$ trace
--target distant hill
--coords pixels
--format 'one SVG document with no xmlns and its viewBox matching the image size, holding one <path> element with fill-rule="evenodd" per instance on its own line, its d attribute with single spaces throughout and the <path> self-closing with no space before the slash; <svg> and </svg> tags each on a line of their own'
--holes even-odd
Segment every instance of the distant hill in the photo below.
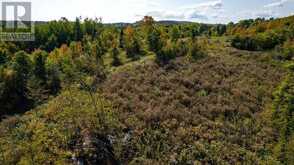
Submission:
<svg viewBox="0 0 294 165">
<path fill-rule="evenodd" d="M 185 24 L 192 23 L 194 22 L 185 21 L 181 21 L 167 20 L 159 20 L 161 21 L 157 21 L 157 23 L 162 24 L 170 25 L 179 24 Z"/>
<path fill-rule="evenodd" d="M 186 21 L 182 21 L 166 20 L 159 20 L 161 21 L 156 21 L 157 24 L 166 25 L 171 25 L 186 24 L 191 23 L 193 22 Z M 136 21 L 138 22 L 132 23 L 119 22 L 117 23 L 108 23 L 104 24 L 107 25 L 119 27 L 124 27 L 129 25 L 133 25 L 135 26 L 139 25 L 140 21 Z"/>
<path fill-rule="evenodd" d="M 193 22 L 185 21 L 181 21 L 165 20 L 161 20 L 156 22 L 159 24 L 165 25 L 169 25 L 186 24 L 191 23 Z M 103 24 L 107 26 L 124 27 L 130 25 L 135 25 L 135 26 L 139 24 L 141 22 L 139 21 L 138 21 L 134 23 L 121 22 L 113 23 L 105 23 Z M 36 25 L 40 25 L 48 23 L 47 21 L 34 21 L 35 26 Z M 14 22 L 12 21 L 8 21 L 9 24 L 11 24 Z M 4 23 L 2 22 L 4 21 L 0 21 L 0 24 Z"/>
</svg>

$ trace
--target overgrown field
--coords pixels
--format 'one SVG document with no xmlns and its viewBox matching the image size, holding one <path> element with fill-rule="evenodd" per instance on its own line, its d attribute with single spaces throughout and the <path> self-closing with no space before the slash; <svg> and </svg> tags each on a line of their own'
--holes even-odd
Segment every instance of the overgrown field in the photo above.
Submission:
<svg viewBox="0 0 294 165">
<path fill-rule="evenodd" d="M 243 163 L 247 164 L 278 163 L 278 159 L 274 156 L 272 152 L 277 140 L 276 132 L 267 119 L 272 110 L 270 106 L 274 98 L 272 94 L 286 74 L 285 70 L 266 64 L 230 55 L 209 56 L 193 61 L 181 56 L 163 67 L 150 58 L 136 65 L 123 66 L 115 72 L 106 80 L 95 94 L 93 92 L 75 88 L 66 90 L 61 95 L 44 106 L 38 108 L 20 117 L 9 118 L 2 122 L 0 139 L 1 145 L 0 160 L 5 164 L 29 164 L 33 162 L 37 164 L 64 164 L 82 162 L 107 164 L 121 162 L 125 164 L 200 164 L 232 164 Z"/>
<path fill-rule="evenodd" d="M 140 164 L 144 162 L 186 163 L 191 164 L 198 162 L 213 164 L 220 164 L 224 163 L 235 164 L 239 162 L 250 164 L 258 164 L 266 160 L 272 160 L 270 149 L 274 140 L 273 131 L 263 118 L 262 113 L 266 111 L 268 106 L 272 101 L 272 93 L 283 77 L 283 71 L 268 65 L 227 55 L 220 57 L 207 57 L 196 62 L 190 63 L 182 57 L 161 68 L 156 63 L 148 63 L 143 66 L 138 66 L 127 71 L 115 74 L 106 82 L 102 90 L 106 98 L 111 101 L 118 111 L 120 120 L 127 128 L 126 133 L 130 134 L 129 142 L 123 147 L 123 151 L 119 157 L 125 162 L 135 161 Z"/>
</svg>

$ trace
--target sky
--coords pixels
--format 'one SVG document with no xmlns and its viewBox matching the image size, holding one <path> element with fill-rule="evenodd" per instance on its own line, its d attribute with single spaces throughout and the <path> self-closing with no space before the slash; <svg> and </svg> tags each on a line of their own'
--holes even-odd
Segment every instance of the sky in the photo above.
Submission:
<svg viewBox="0 0 294 165">
<path fill-rule="evenodd" d="M 32 2 L 32 19 L 36 21 L 46 21 L 59 19 L 64 16 L 70 20 L 74 20 L 77 16 L 94 18 L 97 17 L 101 17 L 104 23 L 125 22 L 134 22 L 140 20 L 145 15 L 153 16 L 157 20 L 171 20 L 190 21 L 208 23 L 227 23 L 232 21 L 235 22 L 244 19 L 262 17 L 266 18 L 275 17 L 282 17 L 292 15 L 294 15 L 294 0 L 25 0 Z"/>
</svg>

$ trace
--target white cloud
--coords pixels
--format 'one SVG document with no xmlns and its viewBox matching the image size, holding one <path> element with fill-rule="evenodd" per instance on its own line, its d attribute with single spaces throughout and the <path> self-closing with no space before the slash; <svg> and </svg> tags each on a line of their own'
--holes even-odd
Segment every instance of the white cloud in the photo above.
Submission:
<svg viewBox="0 0 294 165">
<path fill-rule="evenodd" d="M 236 22 L 237 21 L 245 19 L 263 18 L 267 18 L 266 19 L 273 17 L 277 17 L 279 16 L 278 13 L 270 9 L 266 9 L 266 10 L 263 8 L 259 9 L 253 10 L 247 10 L 240 12 L 237 14 L 236 14 L 234 18 L 231 18 L 231 20 Z"/>
<path fill-rule="evenodd" d="M 266 18 L 276 17 L 277 15 L 274 11 L 270 10 L 262 10 L 264 11 L 259 11 L 253 12 L 253 17 Z"/>
<path fill-rule="evenodd" d="M 183 6 L 178 8 L 171 11 L 167 10 L 154 10 L 147 12 L 143 14 L 138 14 L 135 16 L 140 17 L 144 16 L 142 15 L 146 15 L 153 16 L 155 19 L 160 20 L 164 19 L 175 20 L 193 20 L 205 22 L 209 21 L 211 19 L 220 19 L 225 17 L 221 17 L 222 13 L 224 12 L 223 9 L 223 4 L 222 0 L 213 0 L 215 1 L 210 1 L 203 3 L 193 4 L 195 5 Z"/>
<path fill-rule="evenodd" d="M 161 10 L 162 11 L 152 11 L 147 13 L 146 15 L 154 17 L 156 19 L 185 19 L 185 17 L 184 13 L 178 12 L 165 11 Z"/>
<path fill-rule="evenodd" d="M 267 8 L 271 8 L 280 7 L 284 7 L 285 3 L 292 2 L 294 2 L 293 0 L 279 0 L 279 1 L 267 4 L 263 7 Z"/>
<path fill-rule="evenodd" d="M 196 11 L 194 12 L 189 14 L 189 18 L 194 19 L 204 20 L 208 20 L 208 17 L 205 15 L 201 14 Z"/>
<path fill-rule="evenodd" d="M 152 10 L 151 12 L 147 12 L 147 14 L 152 16 L 158 19 L 168 19 L 185 20 L 201 22 L 210 23 L 225 23 L 231 21 L 238 21 L 241 19 L 247 19 L 260 17 L 262 18 L 281 17 L 281 7 L 287 7 L 290 2 L 294 2 L 294 0 L 276 0 L 273 2 L 263 6 L 255 8 L 249 8 L 251 9 L 245 8 L 239 11 L 232 14 L 230 10 L 227 10 L 225 2 L 222 0 L 207 0 L 206 2 L 198 3 L 187 6 L 181 6 L 177 8 L 170 10 L 165 10 L 161 8 L 158 10 Z M 231 4 L 226 4 L 229 6 Z"/>
<path fill-rule="evenodd" d="M 213 1 L 209 1 L 202 3 L 197 4 L 187 7 L 182 8 L 186 11 L 186 13 L 187 17 L 191 19 L 202 20 L 210 20 L 208 19 L 213 18 L 215 19 L 217 15 L 223 15 L 224 11 L 223 7 L 224 5 L 222 0 L 215 0 Z"/>
<path fill-rule="evenodd" d="M 154 7 L 159 7 L 161 4 L 157 2 L 149 0 L 147 3 L 149 6 Z"/>
<path fill-rule="evenodd" d="M 209 1 L 202 3 L 200 3 L 196 4 L 183 7 L 181 8 L 186 9 L 220 9 L 223 7 L 223 3 L 222 0 L 217 0 L 213 1 Z"/>
<path fill-rule="evenodd" d="M 224 17 L 219 16 L 224 12 L 223 8 L 223 4 L 222 0 L 212 0 L 214 1 L 203 2 L 205 3 L 200 3 L 192 5 L 179 7 L 178 9 L 173 9 L 172 11 L 164 10 L 153 10 L 143 14 L 147 15 L 152 16 L 156 19 L 160 20 L 164 19 L 168 19 L 173 20 L 173 19 L 180 20 L 193 20 L 205 22 L 209 21 L 211 19 L 220 19 Z M 142 17 L 142 15 L 137 13 L 137 17 Z"/>
<path fill-rule="evenodd" d="M 257 1 L 255 6 L 251 6 L 252 4 L 245 5 L 238 2 L 239 0 L 234 4 L 230 4 L 223 0 L 197 0 L 196 3 L 191 0 L 175 0 L 171 1 L 161 0 L 28 0 L 32 2 L 33 7 L 32 14 L 33 20 L 47 20 L 58 19 L 62 17 L 65 17 L 71 20 L 74 20 L 76 16 L 89 17 L 93 18 L 96 17 L 102 17 L 104 22 L 134 22 L 140 19 L 145 15 L 149 15 L 154 16 L 157 20 L 168 19 L 176 20 L 193 21 L 209 23 L 222 23 L 232 21 L 237 21 L 240 17 L 245 18 L 263 17 L 278 16 L 285 16 L 293 12 L 294 4 L 291 4 L 294 0 L 267 0 L 267 2 L 273 2 L 265 5 L 263 2 Z M 244 10 L 248 12 L 243 16 Z"/>
</svg>

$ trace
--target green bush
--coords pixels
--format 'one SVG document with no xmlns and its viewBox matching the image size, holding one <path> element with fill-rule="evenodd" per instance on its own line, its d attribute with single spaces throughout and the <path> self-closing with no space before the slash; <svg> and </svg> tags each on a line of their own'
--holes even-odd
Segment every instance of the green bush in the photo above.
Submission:
<svg viewBox="0 0 294 165">
<path fill-rule="evenodd" d="M 231 45 L 236 48 L 243 50 L 249 50 L 254 51 L 252 50 L 257 50 L 256 40 L 253 38 L 247 36 L 245 37 L 237 35 L 237 36 L 234 37 L 231 42 Z"/>
<path fill-rule="evenodd" d="M 112 62 L 112 66 L 120 66 L 122 64 L 119 57 L 119 52 L 118 48 L 114 47 L 116 48 L 114 48 L 111 50 L 112 60 L 113 58 Z"/>
<path fill-rule="evenodd" d="M 273 126 L 279 133 L 279 140 L 274 150 L 274 153 L 277 158 L 284 164 L 290 164 L 293 162 L 294 158 L 293 142 L 294 140 L 294 85 L 294 77 L 293 73 L 289 74 L 285 81 L 283 81 L 283 82 L 278 89 L 274 94 L 275 99 L 273 108 L 274 110 L 272 118 L 273 118 Z"/>
<path fill-rule="evenodd" d="M 196 60 L 200 58 L 204 57 L 205 54 L 204 53 L 203 49 L 201 45 L 202 44 L 196 41 L 191 41 L 189 45 L 189 50 L 187 56 L 189 59 Z"/>
<path fill-rule="evenodd" d="M 127 45 L 126 44 L 125 50 L 126 48 L 127 55 L 128 57 L 133 59 L 134 60 L 138 59 L 139 54 L 140 56 L 141 51 L 141 47 L 138 39 L 134 39 L 132 43 Z"/>
<path fill-rule="evenodd" d="M 276 32 L 266 32 L 262 33 L 259 33 L 255 35 L 251 35 L 243 36 L 238 35 L 234 36 L 232 40 L 231 41 L 231 45 L 236 48 L 243 50 L 256 51 L 267 50 L 275 48 L 278 45 L 284 42 L 284 39 L 282 35 L 278 35 L 278 33 Z"/>
<path fill-rule="evenodd" d="M 157 62 L 161 64 L 165 64 L 169 62 L 170 60 L 175 58 L 177 55 L 177 49 L 174 43 L 170 42 L 167 42 L 165 46 L 163 46 L 161 50 L 159 50 L 156 54 L 156 58 Z"/>
<path fill-rule="evenodd" d="M 286 42 L 280 47 L 278 47 L 277 54 L 278 52 L 277 58 L 281 60 L 290 60 L 294 59 L 294 42 L 292 41 L 288 41 Z"/>
<path fill-rule="evenodd" d="M 175 50 L 176 52 L 176 56 L 178 57 L 182 56 L 186 56 L 189 51 L 190 48 L 189 47 L 190 41 L 188 40 L 181 39 L 183 40 L 178 40 L 174 45 Z"/>
</svg>

